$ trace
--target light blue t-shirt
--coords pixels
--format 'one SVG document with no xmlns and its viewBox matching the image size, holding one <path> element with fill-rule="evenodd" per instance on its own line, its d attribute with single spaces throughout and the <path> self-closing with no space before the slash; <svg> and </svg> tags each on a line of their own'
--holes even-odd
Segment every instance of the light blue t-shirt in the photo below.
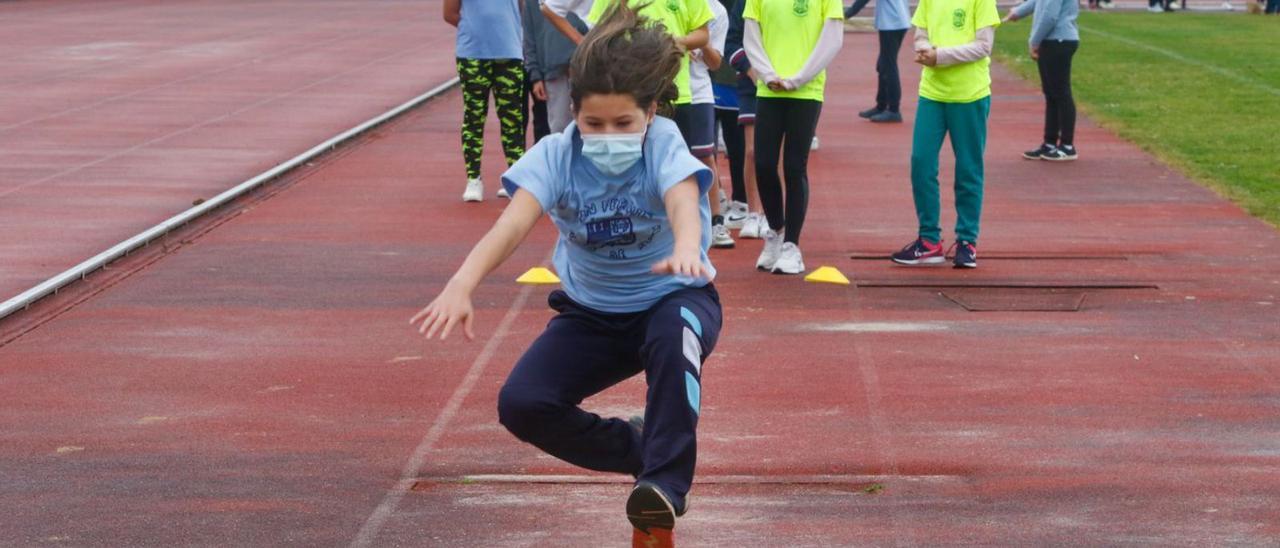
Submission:
<svg viewBox="0 0 1280 548">
<path fill-rule="evenodd" d="M 457 29 L 456 48 L 456 57 L 467 59 L 523 59 L 523 39 L 518 0 L 461 0 L 461 18 Z"/>
<path fill-rule="evenodd" d="M 715 275 L 707 254 L 711 238 L 711 213 L 706 194 L 713 180 L 709 169 L 691 155 L 674 121 L 657 116 L 647 131 L 641 160 L 619 177 L 605 175 L 581 153 L 582 141 L 574 122 L 561 133 L 548 136 L 531 148 L 502 178 L 503 185 L 513 196 L 519 188 L 533 195 L 561 233 L 552 259 L 563 288 L 572 300 L 592 309 L 613 314 L 646 311 L 667 295 L 682 288 L 705 286 L 708 280 L 651 274 L 652 265 L 670 256 L 674 248 L 674 237 L 662 196 L 671 188 L 691 176 L 696 176 L 700 198 L 702 263 Z"/>
<path fill-rule="evenodd" d="M 911 15 L 906 0 L 876 0 L 876 4 L 874 16 L 874 27 L 878 30 L 901 30 L 910 28 Z"/>
</svg>

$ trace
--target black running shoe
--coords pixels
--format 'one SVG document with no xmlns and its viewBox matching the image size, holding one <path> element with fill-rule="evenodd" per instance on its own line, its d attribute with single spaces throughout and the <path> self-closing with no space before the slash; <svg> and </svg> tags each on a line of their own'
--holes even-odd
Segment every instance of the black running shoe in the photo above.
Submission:
<svg viewBox="0 0 1280 548">
<path fill-rule="evenodd" d="M 674 528 L 677 510 L 670 498 L 657 485 L 647 482 L 639 482 L 633 489 L 626 504 L 627 517 L 635 529 L 649 534 L 654 529 L 664 529 L 669 531 Z"/>
<path fill-rule="evenodd" d="M 1054 148 L 1053 150 L 1045 154 L 1040 158 L 1043 160 L 1057 162 L 1064 162 L 1077 160 L 1078 155 L 1076 150 L 1073 146 L 1067 145 Z"/>
<path fill-rule="evenodd" d="M 1055 146 L 1048 144 L 1042 144 L 1041 146 L 1035 149 L 1023 152 L 1023 158 L 1029 160 L 1037 160 L 1044 159 L 1044 156 L 1057 150 Z"/>
<path fill-rule="evenodd" d="M 878 114 L 885 111 L 885 110 L 877 106 L 860 112 L 859 111 L 858 116 L 865 119 L 869 119 Z"/>
<path fill-rule="evenodd" d="M 874 123 L 903 123 L 903 118 L 900 112 L 895 112 L 886 110 L 878 113 L 868 119 Z"/>
<path fill-rule="evenodd" d="M 976 258 L 976 245 L 967 241 L 961 241 L 955 246 L 956 250 L 953 262 L 955 269 L 965 268 L 971 269 L 977 267 Z"/>
</svg>

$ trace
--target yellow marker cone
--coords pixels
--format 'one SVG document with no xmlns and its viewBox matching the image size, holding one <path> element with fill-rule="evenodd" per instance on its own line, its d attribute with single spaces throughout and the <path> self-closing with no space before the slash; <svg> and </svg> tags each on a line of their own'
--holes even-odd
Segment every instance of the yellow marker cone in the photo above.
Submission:
<svg viewBox="0 0 1280 548">
<path fill-rule="evenodd" d="M 829 283 L 843 285 L 850 285 L 850 280 L 836 268 L 828 266 L 822 266 L 811 273 L 804 278 L 806 282 L 821 283 Z"/>
<path fill-rule="evenodd" d="M 534 267 L 527 271 L 517 279 L 517 283 L 526 284 L 559 284 L 561 280 L 556 275 L 546 268 L 540 267 Z"/>
</svg>

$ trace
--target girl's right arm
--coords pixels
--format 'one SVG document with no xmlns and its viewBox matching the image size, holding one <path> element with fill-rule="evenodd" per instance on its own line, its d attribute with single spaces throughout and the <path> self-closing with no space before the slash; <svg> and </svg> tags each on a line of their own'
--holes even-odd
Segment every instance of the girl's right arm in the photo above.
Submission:
<svg viewBox="0 0 1280 548">
<path fill-rule="evenodd" d="M 471 295 L 482 279 L 510 256 L 531 230 L 543 213 L 542 207 L 532 194 L 523 190 L 516 190 L 511 201 L 495 224 L 473 249 L 441 293 L 433 301 L 410 320 L 411 325 L 421 323 L 418 331 L 430 339 L 440 330 L 441 340 L 445 340 L 456 325 L 461 324 L 468 339 L 474 339 Z"/>
</svg>

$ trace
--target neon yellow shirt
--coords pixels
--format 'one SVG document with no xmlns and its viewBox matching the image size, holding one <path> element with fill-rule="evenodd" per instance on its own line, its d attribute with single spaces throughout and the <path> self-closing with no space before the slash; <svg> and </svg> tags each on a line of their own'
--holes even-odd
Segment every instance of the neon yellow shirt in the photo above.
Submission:
<svg viewBox="0 0 1280 548">
<path fill-rule="evenodd" d="M 784 78 L 794 75 L 802 69 L 816 45 L 827 19 L 844 20 L 842 0 L 746 0 L 743 17 L 757 21 L 760 26 L 764 50 L 778 76 Z M 793 91 L 776 92 L 769 89 L 766 82 L 758 82 L 757 97 L 804 99 L 822 101 L 824 97 L 826 71 L 824 70 L 805 85 Z"/>
<path fill-rule="evenodd" d="M 640 15 L 663 24 L 674 37 L 681 38 L 693 31 L 707 25 L 714 17 L 706 0 L 628 0 L 628 5 L 634 7 L 649 1 L 648 5 L 639 11 Z M 680 71 L 674 80 L 680 95 L 674 104 L 689 104 L 693 101 L 690 85 L 689 57 L 686 55 L 682 58 Z M 602 18 L 609 7 L 618 0 L 596 0 L 587 17 L 588 22 L 594 25 Z"/>
<path fill-rule="evenodd" d="M 937 48 L 963 45 L 975 40 L 977 30 L 986 27 L 998 27 L 1001 21 L 995 0 L 921 0 L 912 19 L 912 24 L 927 31 L 930 43 Z M 990 61 L 988 57 L 978 61 L 942 67 L 924 67 L 919 92 L 921 96 L 934 101 L 953 103 L 966 103 L 979 100 L 991 95 Z"/>
</svg>

